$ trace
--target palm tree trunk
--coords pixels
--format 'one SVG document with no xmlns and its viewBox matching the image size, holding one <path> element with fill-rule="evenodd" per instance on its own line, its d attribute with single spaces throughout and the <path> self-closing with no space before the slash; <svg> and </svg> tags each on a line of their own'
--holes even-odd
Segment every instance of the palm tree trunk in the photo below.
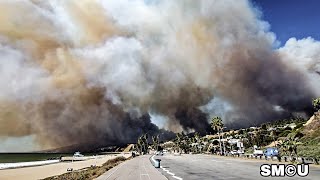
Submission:
<svg viewBox="0 0 320 180">
<path fill-rule="evenodd" d="M 274 147 L 276 147 L 276 144 L 275 139 L 273 134 L 272 136 L 274 144 Z"/>
<path fill-rule="evenodd" d="M 222 150 L 221 141 L 220 134 L 220 130 L 218 130 L 219 141 L 220 151 L 220 155 L 222 155 Z"/>
<path fill-rule="evenodd" d="M 226 154 L 225 148 L 225 144 L 223 140 L 223 143 L 224 155 Z M 223 134 L 222 137 L 223 139 Z M 222 132 L 223 132 L 223 131 L 222 130 Z"/>
</svg>

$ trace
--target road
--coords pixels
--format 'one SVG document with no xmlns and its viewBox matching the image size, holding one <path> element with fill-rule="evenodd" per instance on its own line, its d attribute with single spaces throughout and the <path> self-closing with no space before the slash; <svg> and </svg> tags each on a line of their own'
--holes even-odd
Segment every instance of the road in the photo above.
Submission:
<svg viewBox="0 0 320 180">
<path fill-rule="evenodd" d="M 187 155 L 175 156 L 168 154 L 170 155 L 159 156 L 155 156 L 154 159 L 161 159 L 161 164 L 162 168 L 157 169 L 170 180 L 175 180 L 179 179 L 188 180 L 200 180 L 214 179 L 216 180 L 221 179 L 236 180 L 243 179 L 247 180 L 268 179 L 289 179 L 320 180 L 320 168 L 310 166 L 310 174 L 306 177 L 298 177 L 300 176 L 278 178 L 280 177 L 273 178 L 271 177 L 260 177 L 260 165 L 273 162 L 260 161 L 254 160 L 248 160 L 232 158 L 223 157 L 208 155 Z"/>
<path fill-rule="evenodd" d="M 154 168 L 149 159 L 152 155 L 146 155 L 144 156 L 139 156 L 130 160 L 124 162 L 108 171 L 104 174 L 101 176 L 96 179 L 98 180 L 115 180 L 113 179 L 122 180 L 168 180 L 155 168 Z"/>
</svg>

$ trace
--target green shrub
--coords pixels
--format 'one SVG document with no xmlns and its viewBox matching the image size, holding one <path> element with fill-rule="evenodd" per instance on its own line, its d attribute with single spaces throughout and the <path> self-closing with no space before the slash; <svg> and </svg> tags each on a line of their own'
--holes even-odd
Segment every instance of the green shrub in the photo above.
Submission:
<svg viewBox="0 0 320 180">
<path fill-rule="evenodd" d="M 286 130 L 282 131 L 279 135 L 279 137 L 288 137 L 286 136 L 292 132 L 293 131 L 289 130 Z"/>
</svg>

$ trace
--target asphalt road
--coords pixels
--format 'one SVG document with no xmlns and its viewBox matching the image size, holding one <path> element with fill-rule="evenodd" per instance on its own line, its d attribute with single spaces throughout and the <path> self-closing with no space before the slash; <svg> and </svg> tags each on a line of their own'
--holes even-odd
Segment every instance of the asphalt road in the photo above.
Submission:
<svg viewBox="0 0 320 180">
<path fill-rule="evenodd" d="M 168 180 L 155 168 L 154 168 L 149 159 L 152 155 L 147 155 L 143 156 L 139 156 L 127 161 L 126 161 L 111 169 L 101 176 L 96 179 L 98 180 L 116 180 L 114 179 L 121 180 Z"/>
<path fill-rule="evenodd" d="M 170 180 L 175 180 L 179 179 L 188 180 L 201 180 L 214 179 L 216 180 L 221 179 L 236 180 L 243 179 L 247 180 L 268 179 L 290 179 L 319 180 L 320 178 L 320 168 L 310 166 L 310 171 L 308 176 L 304 177 L 295 176 L 293 177 L 262 177 L 260 174 L 260 165 L 268 163 L 277 163 L 272 161 L 265 162 L 267 161 L 248 160 L 231 158 L 208 155 L 186 155 L 176 156 L 169 154 L 162 156 L 155 156 L 154 159 L 161 159 L 161 168 L 157 169 Z"/>
</svg>

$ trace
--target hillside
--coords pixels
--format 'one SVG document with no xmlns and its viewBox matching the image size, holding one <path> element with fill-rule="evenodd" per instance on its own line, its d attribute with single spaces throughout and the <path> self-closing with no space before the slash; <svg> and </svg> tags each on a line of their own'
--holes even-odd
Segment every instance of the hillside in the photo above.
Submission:
<svg viewBox="0 0 320 180">
<path fill-rule="evenodd" d="M 315 157 L 320 158 L 320 111 L 318 112 L 316 112 L 305 125 L 302 130 L 302 132 L 304 135 L 301 139 L 300 141 L 304 144 L 299 146 L 298 147 L 298 154 L 302 156 L 309 157 Z"/>
<path fill-rule="evenodd" d="M 320 134 L 319 135 L 320 127 L 320 111 L 317 112 L 313 115 L 315 116 L 313 116 L 309 119 L 305 125 L 303 132 L 305 134 L 308 136 L 312 137 L 317 136 L 319 136 Z"/>
</svg>

